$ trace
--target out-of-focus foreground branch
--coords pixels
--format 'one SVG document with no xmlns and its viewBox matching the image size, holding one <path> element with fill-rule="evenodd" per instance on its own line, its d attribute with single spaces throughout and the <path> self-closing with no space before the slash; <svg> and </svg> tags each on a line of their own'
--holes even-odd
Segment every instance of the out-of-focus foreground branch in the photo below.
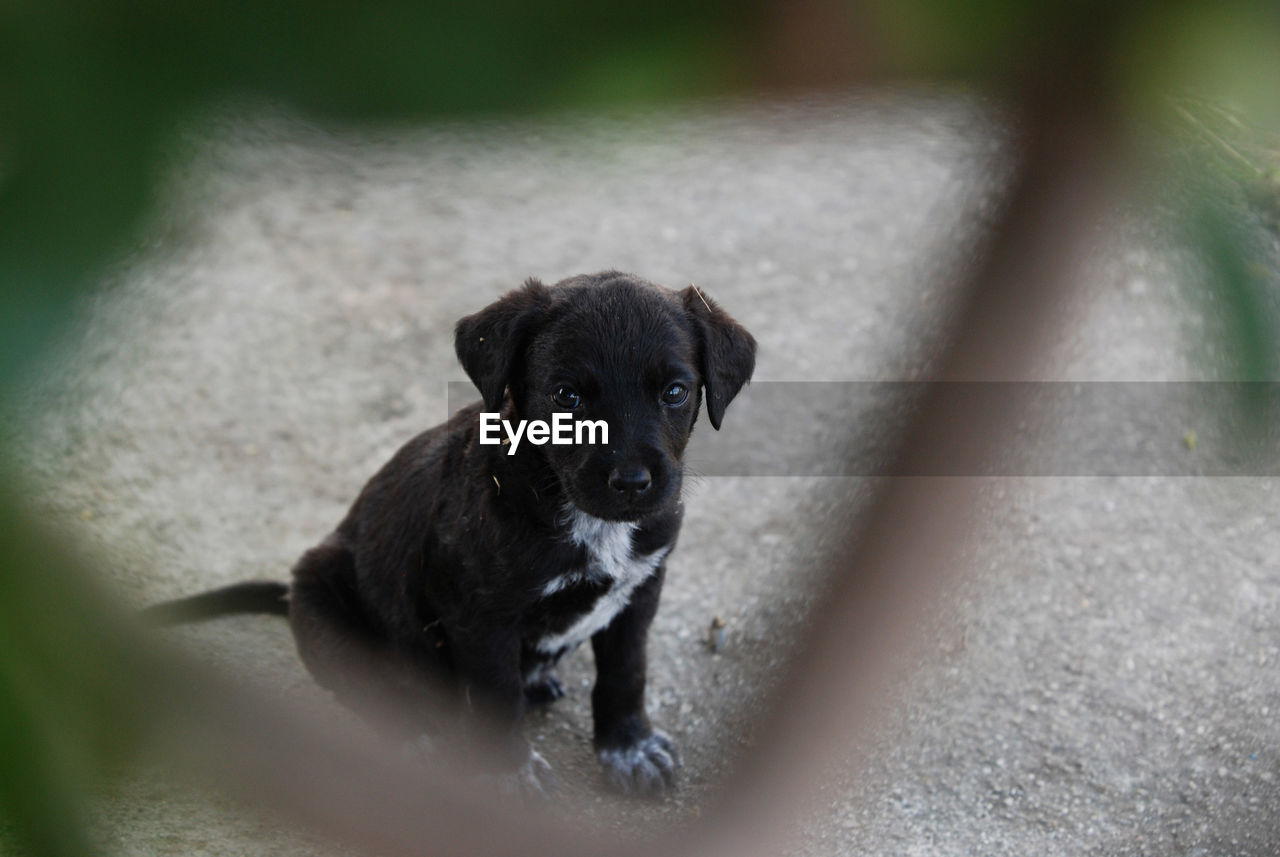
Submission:
<svg viewBox="0 0 1280 857">
<path fill-rule="evenodd" d="M 995 407 L 984 398 L 948 395 L 945 384 L 933 384 L 903 434 L 891 472 L 902 476 L 886 479 L 864 523 L 828 561 L 829 589 L 787 680 L 779 689 L 736 793 L 729 796 L 719 830 L 733 833 L 736 845 L 722 853 L 780 854 L 789 819 L 798 816 L 833 761 L 884 711 L 876 702 L 887 696 L 895 654 L 905 651 L 929 623 L 925 620 L 963 571 L 959 552 L 979 500 L 980 476 L 933 476 L 938 473 L 980 474 L 1005 443 L 1031 388 L 1003 396 Z M 936 367 L 936 381 L 1006 381 L 1029 377 L 1076 282 L 1073 260 L 1079 258 L 1114 195 L 1122 142 L 1109 110 L 1112 96 L 1092 65 L 1106 30 L 1089 27 L 1075 40 L 1062 64 L 1030 73 L 1034 82 L 1018 91 L 1019 169 L 1002 214 L 972 269 L 958 285 L 961 297 L 950 345 Z"/>
</svg>

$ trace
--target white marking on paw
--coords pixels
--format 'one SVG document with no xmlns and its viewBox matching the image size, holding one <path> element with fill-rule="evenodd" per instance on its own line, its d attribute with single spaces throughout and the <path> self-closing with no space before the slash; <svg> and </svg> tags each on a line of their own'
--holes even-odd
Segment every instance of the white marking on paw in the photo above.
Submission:
<svg viewBox="0 0 1280 857">
<path fill-rule="evenodd" d="M 556 788 L 557 779 L 552 768 L 540 754 L 531 749 L 528 758 L 518 769 L 499 775 L 495 778 L 490 775 L 482 775 L 478 778 L 482 782 L 494 782 L 498 793 L 505 797 L 522 797 L 526 799 L 540 800 L 548 798 L 548 793 Z"/>
<path fill-rule="evenodd" d="M 531 668 L 523 673 L 523 681 L 526 686 L 544 680 L 547 674 L 551 672 L 552 666 L 546 662 L 538 662 Z"/>
<path fill-rule="evenodd" d="M 606 769 L 606 774 L 612 786 L 626 793 L 663 793 L 674 785 L 675 772 L 680 766 L 671 741 L 663 732 L 656 731 L 628 747 L 603 749 L 598 754 Z"/>
<path fill-rule="evenodd" d="M 633 556 L 631 549 L 631 538 L 638 526 L 635 522 L 612 522 L 594 517 L 572 506 L 567 506 L 563 518 L 571 542 L 586 548 L 588 556 L 586 567 L 558 576 L 543 586 L 543 596 L 552 594 L 578 581 L 589 579 L 611 580 L 613 586 L 594 603 L 592 608 L 562 633 L 542 638 L 536 646 L 541 652 L 552 653 L 576 646 L 606 626 L 628 603 L 635 588 L 655 571 L 672 548 L 669 544 L 647 555 Z"/>
<path fill-rule="evenodd" d="M 521 780 L 528 786 L 541 790 L 547 786 L 551 777 L 552 768 L 542 755 L 535 750 L 530 749 L 529 757 L 519 770 L 518 774 Z"/>
</svg>

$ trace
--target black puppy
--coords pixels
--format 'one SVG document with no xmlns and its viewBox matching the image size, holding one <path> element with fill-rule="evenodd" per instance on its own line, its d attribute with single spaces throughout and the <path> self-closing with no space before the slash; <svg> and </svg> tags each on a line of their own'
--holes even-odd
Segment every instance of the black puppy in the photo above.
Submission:
<svg viewBox="0 0 1280 857">
<path fill-rule="evenodd" d="M 709 420 L 718 430 L 726 407 L 752 375 L 756 343 L 749 333 L 692 285 L 678 293 L 613 271 L 571 278 L 549 288 L 534 279 L 456 325 L 456 353 L 484 399 L 408 442 L 369 482 L 337 529 L 296 563 L 291 588 L 272 583 L 248 584 L 153 608 L 154 617 L 172 622 L 254 610 L 287 614 L 302 659 L 317 680 L 350 706 L 385 720 L 387 698 L 415 721 L 398 725 L 420 733 L 432 719 L 432 687 L 448 689 L 463 708 L 480 710 L 503 729 L 506 760 L 527 788 L 540 789 L 551 770 L 518 734 L 524 709 L 564 695 L 551 669 L 565 653 L 590 638 L 598 676 L 593 692 L 594 742 L 611 785 L 627 793 L 660 794 L 672 786 L 678 760 L 668 736 L 650 726 L 643 703 L 647 634 L 682 518 L 682 456 L 705 392 Z M 507 421 L 606 421 L 609 442 L 573 444 L 481 443 L 480 412 L 500 412 Z"/>
</svg>

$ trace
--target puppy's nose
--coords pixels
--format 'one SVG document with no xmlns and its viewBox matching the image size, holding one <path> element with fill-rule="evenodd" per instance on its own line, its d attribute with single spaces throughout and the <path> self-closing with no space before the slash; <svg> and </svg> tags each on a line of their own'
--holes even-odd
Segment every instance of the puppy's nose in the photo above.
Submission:
<svg viewBox="0 0 1280 857">
<path fill-rule="evenodd" d="M 651 484 L 651 475 L 648 469 L 640 465 L 613 468 L 609 476 L 608 483 L 611 488 L 619 493 L 639 495 L 648 490 Z"/>
</svg>

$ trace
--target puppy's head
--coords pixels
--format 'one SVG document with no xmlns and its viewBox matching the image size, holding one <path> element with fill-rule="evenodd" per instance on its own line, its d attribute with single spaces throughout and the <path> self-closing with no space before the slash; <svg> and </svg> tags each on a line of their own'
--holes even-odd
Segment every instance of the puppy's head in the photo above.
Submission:
<svg viewBox="0 0 1280 857">
<path fill-rule="evenodd" d="M 607 272 L 570 278 L 550 288 L 533 279 L 480 312 L 458 321 L 455 345 L 460 362 L 483 395 L 486 411 L 501 411 L 509 389 L 514 417 L 551 423 L 556 412 L 567 413 L 575 422 L 604 420 L 609 426 L 609 443 L 529 446 L 551 464 L 568 499 L 586 513 L 608 520 L 639 520 L 666 509 L 678 499 L 682 475 L 681 458 L 705 394 L 708 416 L 714 428 L 719 429 L 726 408 L 753 373 L 756 343 L 750 334 L 693 285 L 678 293 L 626 274 Z"/>
</svg>

